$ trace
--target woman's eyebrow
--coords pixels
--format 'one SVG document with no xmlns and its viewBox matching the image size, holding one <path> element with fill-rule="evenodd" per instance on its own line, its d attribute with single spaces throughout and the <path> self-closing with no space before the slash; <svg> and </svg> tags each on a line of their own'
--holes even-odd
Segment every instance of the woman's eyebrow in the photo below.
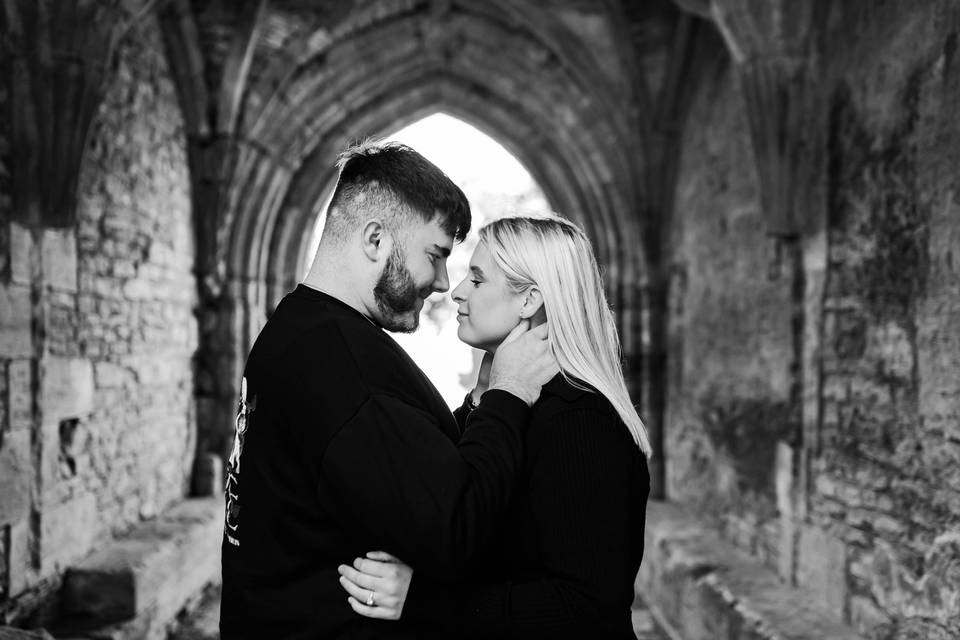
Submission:
<svg viewBox="0 0 960 640">
<path fill-rule="evenodd" d="M 473 272 L 476 276 L 480 277 L 484 277 L 484 275 L 485 275 L 480 267 L 476 266 L 470 266 L 469 268 L 471 272 Z"/>
</svg>

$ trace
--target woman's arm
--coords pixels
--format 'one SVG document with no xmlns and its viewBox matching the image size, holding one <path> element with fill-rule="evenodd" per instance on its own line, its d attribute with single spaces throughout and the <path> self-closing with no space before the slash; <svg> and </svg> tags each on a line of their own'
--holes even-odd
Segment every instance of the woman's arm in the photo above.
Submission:
<svg viewBox="0 0 960 640">
<path fill-rule="evenodd" d="M 395 557 L 385 552 L 375 551 L 366 553 L 366 558 L 356 558 L 352 566 L 342 565 L 338 567 L 341 587 L 349 594 L 348 602 L 355 612 L 366 617 L 389 620 L 398 620 L 402 614 L 413 573 L 413 569 Z"/>
<path fill-rule="evenodd" d="M 530 429 L 528 498 L 539 546 L 535 570 L 514 571 L 512 576 L 496 583 L 453 586 L 414 580 L 406 601 L 405 619 L 422 619 L 469 637 L 555 637 L 579 632 L 584 637 L 627 614 L 633 598 L 633 586 L 642 553 L 644 513 L 649 484 L 645 460 L 620 422 L 608 413 L 594 410 L 573 410 L 548 417 L 534 415 Z M 539 421 L 549 422 L 549 428 L 540 429 Z M 519 538 L 520 530 L 510 534 Z"/>
<path fill-rule="evenodd" d="M 441 583 L 419 573 L 404 596 L 403 620 L 421 621 L 463 637 L 564 637 L 571 634 L 585 637 L 604 628 L 617 629 L 617 621 L 628 620 L 634 580 L 642 552 L 644 510 L 649 484 L 645 461 L 620 423 L 598 411 L 575 411 L 551 417 L 551 426 L 530 448 L 529 498 L 539 542 L 539 561 L 531 560 L 531 569 L 512 571 L 513 575 L 492 583 Z"/>
</svg>

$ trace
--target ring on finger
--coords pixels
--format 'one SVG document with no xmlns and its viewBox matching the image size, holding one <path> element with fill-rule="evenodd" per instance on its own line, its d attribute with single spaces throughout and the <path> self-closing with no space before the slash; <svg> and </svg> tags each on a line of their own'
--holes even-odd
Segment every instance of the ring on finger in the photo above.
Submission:
<svg viewBox="0 0 960 640">
<path fill-rule="evenodd" d="M 368 606 L 375 606 L 375 595 L 374 591 L 371 590 L 365 604 Z"/>
</svg>

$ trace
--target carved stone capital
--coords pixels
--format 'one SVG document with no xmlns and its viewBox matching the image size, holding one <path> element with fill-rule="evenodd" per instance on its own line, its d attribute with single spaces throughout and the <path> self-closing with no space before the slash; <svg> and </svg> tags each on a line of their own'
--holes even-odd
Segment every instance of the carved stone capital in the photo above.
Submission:
<svg viewBox="0 0 960 640">
<path fill-rule="evenodd" d="M 803 175 L 804 163 L 817 154 L 809 154 L 805 147 L 819 138 L 810 134 L 806 116 L 817 109 L 817 75 L 819 34 L 825 15 L 825 0 L 674 0 L 685 10 L 702 14 L 706 4 L 706 12 L 720 31 L 735 66 L 745 104 L 761 194 L 761 203 L 767 222 L 768 234 L 780 237 L 795 236 L 801 227 L 793 209 L 796 185 Z"/>
</svg>

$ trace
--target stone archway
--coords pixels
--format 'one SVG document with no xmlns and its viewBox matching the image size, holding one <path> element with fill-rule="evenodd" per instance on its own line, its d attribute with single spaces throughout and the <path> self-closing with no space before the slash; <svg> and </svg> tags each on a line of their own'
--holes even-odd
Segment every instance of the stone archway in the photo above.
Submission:
<svg viewBox="0 0 960 640">
<path fill-rule="evenodd" d="M 632 139 L 624 89 L 611 80 L 616 70 L 605 70 L 595 55 L 581 46 L 561 20 L 526 17 L 508 2 L 496 12 L 486 3 L 440 3 L 432 8 L 380 5 L 376 13 L 357 11 L 342 23 L 323 28 L 304 20 L 304 8 L 281 1 L 263 11 L 249 31 L 251 44 L 235 49 L 250 57 L 245 83 L 239 88 L 220 87 L 224 95 L 244 94 L 236 130 L 194 147 L 194 167 L 214 177 L 205 179 L 219 195 L 205 198 L 202 174 L 197 209 L 205 205 L 216 220 L 198 225 L 198 246 L 213 257 L 201 269 L 201 345 L 198 357 L 198 389 L 202 448 L 224 451 L 242 364 L 250 345 L 274 305 L 296 282 L 306 239 L 338 152 L 351 140 L 383 133 L 439 109 L 454 114 L 497 138 L 527 166 L 559 211 L 580 223 L 592 238 L 607 279 L 610 299 L 618 313 L 628 357 L 638 352 L 639 292 L 644 262 L 639 237 L 637 190 L 633 178 L 639 150 L 623 143 Z"/>
</svg>

